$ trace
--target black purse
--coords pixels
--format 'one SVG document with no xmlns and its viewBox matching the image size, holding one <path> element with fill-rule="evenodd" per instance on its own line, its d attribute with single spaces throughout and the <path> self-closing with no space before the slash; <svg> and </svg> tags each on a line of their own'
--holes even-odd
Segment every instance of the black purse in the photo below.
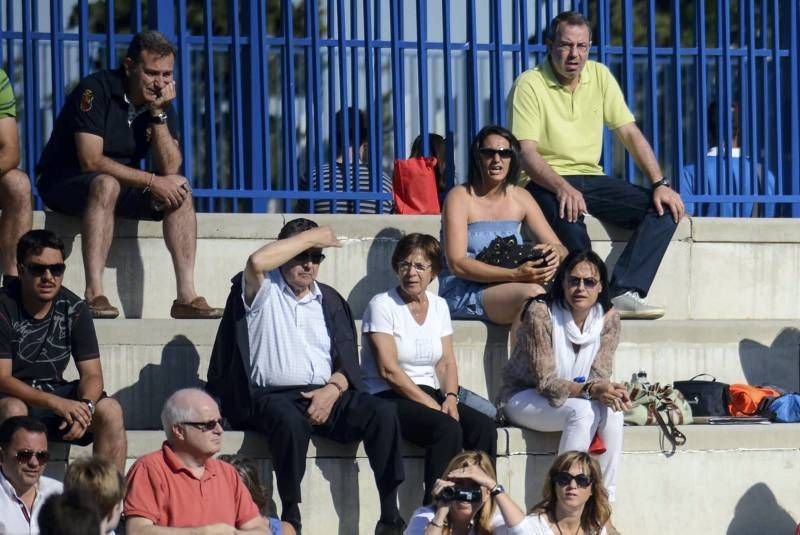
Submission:
<svg viewBox="0 0 800 535">
<path fill-rule="evenodd" d="M 501 236 L 496 238 L 484 249 L 476 255 L 475 259 L 493 266 L 508 268 L 514 268 L 528 261 L 533 261 L 545 259 L 545 254 L 541 251 L 533 249 L 533 246 L 529 244 L 518 244 L 517 239 L 515 235 Z"/>
<path fill-rule="evenodd" d="M 730 392 L 728 384 L 717 381 L 715 377 L 702 373 L 693 377 L 689 380 L 673 382 L 674 388 L 680 391 L 691 407 L 693 417 L 712 416 L 728 416 L 728 406 L 730 399 Z M 709 376 L 712 380 L 697 380 L 697 377 Z"/>
</svg>

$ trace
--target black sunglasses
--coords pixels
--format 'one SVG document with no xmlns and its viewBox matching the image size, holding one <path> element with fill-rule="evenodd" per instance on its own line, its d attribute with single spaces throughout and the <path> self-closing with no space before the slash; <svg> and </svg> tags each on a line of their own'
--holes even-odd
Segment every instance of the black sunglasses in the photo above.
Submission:
<svg viewBox="0 0 800 535">
<path fill-rule="evenodd" d="M 569 276 L 567 280 L 568 285 L 573 288 L 580 287 L 581 281 L 586 289 L 591 289 L 595 288 L 599 281 L 596 279 L 589 277 L 585 278 Z"/>
<path fill-rule="evenodd" d="M 44 275 L 46 271 L 49 271 L 53 277 L 59 277 L 64 274 L 66 267 L 65 263 L 46 264 L 34 263 L 30 263 L 28 264 L 23 264 L 25 270 L 35 277 L 40 277 Z"/>
<path fill-rule="evenodd" d="M 49 459 L 49 453 L 47 450 L 37 451 L 35 452 L 31 450 L 25 449 L 21 449 L 16 452 L 15 457 L 19 463 L 28 463 L 35 456 L 39 464 L 46 464 Z"/>
<path fill-rule="evenodd" d="M 568 486 L 573 479 L 579 488 L 586 488 L 592 484 L 592 479 L 588 476 L 582 473 L 575 475 L 573 475 L 568 472 L 563 471 L 556 474 L 553 479 L 560 486 Z"/>
<path fill-rule="evenodd" d="M 215 419 L 204 422 L 181 422 L 181 425 L 188 425 L 196 428 L 200 430 L 205 432 L 209 432 L 215 430 L 218 424 L 222 428 L 225 421 L 221 418 L 219 419 Z"/>
<path fill-rule="evenodd" d="M 488 159 L 493 159 L 497 155 L 504 159 L 511 158 L 514 152 L 511 148 L 505 148 L 495 149 L 488 147 L 483 147 L 479 149 L 479 153 L 484 157 Z"/>
<path fill-rule="evenodd" d="M 325 259 L 325 255 L 321 253 L 314 253 L 306 251 L 295 256 L 293 260 L 299 263 L 305 263 L 309 261 L 315 264 L 319 264 Z"/>
</svg>

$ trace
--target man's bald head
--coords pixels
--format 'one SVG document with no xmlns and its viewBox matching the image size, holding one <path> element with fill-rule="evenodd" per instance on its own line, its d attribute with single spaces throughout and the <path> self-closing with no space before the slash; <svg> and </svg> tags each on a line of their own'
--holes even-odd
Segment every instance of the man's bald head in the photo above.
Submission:
<svg viewBox="0 0 800 535">
<path fill-rule="evenodd" d="M 216 412 L 218 408 L 217 404 L 212 397 L 208 395 L 205 391 L 195 388 L 185 388 L 177 391 L 170 396 L 165 403 L 161 413 L 162 426 L 166 434 L 169 441 L 173 440 L 172 428 L 175 424 L 179 424 L 185 422 L 197 421 L 198 415 L 202 413 L 204 408 L 211 408 Z"/>
</svg>

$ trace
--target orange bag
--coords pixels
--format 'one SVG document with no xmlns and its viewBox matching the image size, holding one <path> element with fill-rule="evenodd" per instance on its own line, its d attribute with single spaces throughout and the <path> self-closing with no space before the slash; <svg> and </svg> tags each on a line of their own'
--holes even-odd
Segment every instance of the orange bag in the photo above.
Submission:
<svg viewBox="0 0 800 535">
<path fill-rule="evenodd" d="M 767 387 L 759 387 L 746 384 L 730 384 L 730 401 L 728 407 L 730 416 L 751 416 L 756 414 L 760 403 L 762 399 L 768 396 L 772 396 L 776 397 L 781 395 L 780 391 Z"/>
<path fill-rule="evenodd" d="M 394 214 L 440 214 L 440 209 L 434 168 L 438 160 L 434 157 L 423 158 L 419 157 L 402 160 L 396 160 L 394 165 L 393 186 Z"/>
</svg>

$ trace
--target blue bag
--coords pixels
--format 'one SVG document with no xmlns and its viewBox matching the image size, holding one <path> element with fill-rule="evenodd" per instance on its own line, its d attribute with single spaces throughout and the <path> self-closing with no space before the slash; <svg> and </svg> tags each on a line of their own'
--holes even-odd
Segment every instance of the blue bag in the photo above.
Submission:
<svg viewBox="0 0 800 535">
<path fill-rule="evenodd" d="M 772 398 L 765 406 L 762 411 L 770 420 L 781 423 L 787 423 L 800 422 L 800 393 L 788 393 L 776 398 Z"/>
</svg>

